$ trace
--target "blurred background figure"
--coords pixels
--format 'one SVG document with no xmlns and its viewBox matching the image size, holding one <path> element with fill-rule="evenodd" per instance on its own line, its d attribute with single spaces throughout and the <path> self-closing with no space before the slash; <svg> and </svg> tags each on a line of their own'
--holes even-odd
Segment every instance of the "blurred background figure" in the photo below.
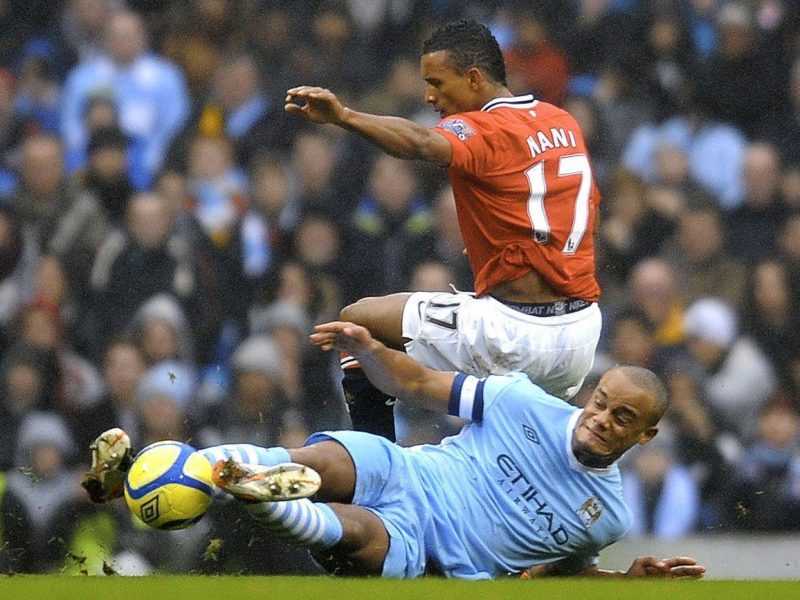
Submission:
<svg viewBox="0 0 800 600">
<path fill-rule="evenodd" d="M 74 442 L 66 424 L 59 415 L 49 412 L 32 412 L 26 416 L 19 429 L 16 445 L 15 468 L 6 475 L 6 482 L 9 489 L 20 499 L 32 527 L 30 543 L 36 571 L 47 572 L 59 567 L 64 558 L 64 549 L 49 535 L 56 523 L 55 517 L 64 507 L 84 501 L 83 495 L 72 472 L 68 467 L 75 451 Z"/>
<path fill-rule="evenodd" d="M 732 528 L 742 530 L 796 532 L 800 527 L 800 432 L 800 417 L 795 406 L 779 399 L 764 406 L 757 422 L 758 435 L 747 447 L 733 475 L 733 480 L 727 489 L 725 517 Z"/>
<path fill-rule="evenodd" d="M 661 538 L 674 538 L 684 536 L 693 532 L 696 526 L 700 510 L 700 501 L 699 490 L 690 472 L 677 460 L 671 440 L 662 439 L 657 442 L 636 448 L 635 454 L 628 460 L 623 476 L 623 495 L 632 512 L 633 518 L 630 535 L 650 535 Z M 671 433 L 667 430 L 661 430 L 658 437 L 667 438 Z"/>
<path fill-rule="evenodd" d="M 346 300 L 353 301 L 359 298 L 384 294 L 389 290 L 399 290 L 407 288 L 411 270 L 431 252 L 433 228 L 433 217 L 426 202 L 419 195 L 419 183 L 412 163 L 384 155 L 379 155 L 374 160 L 369 176 L 365 195 L 361 199 L 352 219 L 352 231 L 347 253 L 351 271 L 351 277 L 357 287 L 353 288 L 354 297 Z"/>
<path fill-rule="evenodd" d="M 751 340 L 741 334 L 737 317 L 731 306 L 716 298 L 702 298 L 688 307 L 684 316 L 684 323 L 688 350 L 704 374 L 703 383 L 704 392 L 721 429 L 730 432 L 740 442 L 749 439 L 754 435 L 757 416 L 768 399 L 776 390 L 777 381 L 772 367 L 766 357 Z"/>
<path fill-rule="evenodd" d="M 134 12 L 119 11 L 111 14 L 104 30 L 104 50 L 101 54 L 86 57 L 70 72 L 64 86 L 62 100 L 61 131 L 66 143 L 67 155 L 67 167 L 71 172 L 82 166 L 86 159 L 88 136 L 83 117 L 88 98 L 99 90 L 113 94 L 122 130 L 131 140 L 130 180 L 137 189 L 144 189 L 149 186 L 161 165 L 170 142 L 180 129 L 188 116 L 190 103 L 183 75 L 172 63 L 149 51 L 148 32 L 142 18 Z"/>
</svg>

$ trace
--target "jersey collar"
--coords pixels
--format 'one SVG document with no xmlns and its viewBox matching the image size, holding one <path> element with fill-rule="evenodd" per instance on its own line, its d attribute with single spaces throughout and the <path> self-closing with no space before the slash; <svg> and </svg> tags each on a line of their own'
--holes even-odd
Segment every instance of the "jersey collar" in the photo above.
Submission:
<svg viewBox="0 0 800 600">
<path fill-rule="evenodd" d="M 572 440 L 578 419 L 583 410 L 577 408 L 571 416 L 567 423 L 566 442 L 566 449 L 569 465 L 573 470 L 586 473 L 593 473 L 599 475 L 603 475 L 608 474 L 616 467 L 616 463 L 613 463 L 607 467 L 603 468 L 595 468 L 586 466 L 579 462 L 572 451 Z"/>
<path fill-rule="evenodd" d="M 501 97 L 493 99 L 486 103 L 480 110 L 483 111 L 489 111 L 499 107 L 520 108 L 520 109 L 531 108 L 538 104 L 538 100 L 535 100 L 532 94 L 528 94 L 523 96 Z"/>
</svg>

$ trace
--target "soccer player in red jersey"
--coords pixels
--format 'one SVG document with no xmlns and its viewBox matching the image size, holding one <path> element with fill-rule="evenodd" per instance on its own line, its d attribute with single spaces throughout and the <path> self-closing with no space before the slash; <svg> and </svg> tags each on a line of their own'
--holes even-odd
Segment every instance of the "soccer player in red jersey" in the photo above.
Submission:
<svg viewBox="0 0 800 600">
<path fill-rule="evenodd" d="M 505 64 L 497 41 L 486 27 L 474 21 L 460 21 L 438 28 L 423 45 L 420 67 L 426 86 L 425 98 L 442 117 L 433 130 L 399 117 L 364 114 L 343 105 L 331 90 L 303 85 L 287 91 L 285 110 L 316 123 L 330 123 L 359 134 L 395 157 L 426 161 L 447 168 L 456 201 L 458 219 L 475 279 L 475 293 L 403 293 L 361 300 L 343 309 L 342 319 L 366 326 L 382 343 L 404 350 L 427 367 L 442 370 L 459 370 L 479 377 L 521 370 L 552 394 L 566 399 L 576 393 L 591 367 L 601 328 L 601 317 L 597 302 L 601 291 L 595 278 L 593 228 L 600 197 L 580 128 L 565 110 L 536 100 L 532 95 L 514 96 L 506 86 Z M 394 438 L 390 402 L 374 393 L 371 401 L 357 370 L 345 369 L 345 387 L 354 427 Z"/>
</svg>

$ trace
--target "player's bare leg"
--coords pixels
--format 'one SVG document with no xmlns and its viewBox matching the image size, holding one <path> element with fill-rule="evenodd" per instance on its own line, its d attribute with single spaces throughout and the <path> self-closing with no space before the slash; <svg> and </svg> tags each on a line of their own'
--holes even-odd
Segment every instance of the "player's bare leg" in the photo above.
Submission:
<svg viewBox="0 0 800 600">
<path fill-rule="evenodd" d="M 353 429 L 379 435 L 395 442 L 393 399 L 379 390 L 369 382 L 357 363 L 350 357 L 344 356 L 341 361 L 344 374 L 342 384 L 350 415 Z M 385 296 L 364 298 L 344 308 L 339 314 L 342 320 L 361 325 L 369 329 L 373 336 L 389 347 L 400 350 L 404 350 L 404 341 L 402 335 L 402 318 L 404 308 L 410 293 L 398 293 Z"/>
<path fill-rule="evenodd" d="M 383 565 L 389 549 L 389 535 L 379 517 L 372 512 L 359 506 L 333 503 L 328 505 L 337 516 L 342 525 L 343 533 L 341 541 L 325 552 L 315 551 L 314 553 L 318 560 L 332 573 L 340 575 L 365 576 L 382 574 Z"/>
<path fill-rule="evenodd" d="M 363 298 L 343 308 L 340 313 L 341 320 L 354 323 L 369 329 L 373 337 L 391 348 L 398 350 L 404 350 L 404 340 L 402 334 L 402 318 L 405 305 L 411 293 L 397 293 L 384 296 Z"/>
<path fill-rule="evenodd" d="M 389 537 L 381 520 L 369 510 L 348 504 L 352 499 L 355 486 L 355 466 L 349 453 L 338 441 L 326 440 L 306 447 L 288 450 L 280 448 L 260 449 L 260 458 L 266 464 L 251 464 L 240 462 L 244 456 L 251 456 L 255 448 L 248 445 L 233 445 L 210 448 L 202 451 L 208 458 L 222 450 L 228 450 L 228 458 L 219 460 L 215 463 L 213 480 L 221 489 L 246 502 L 246 508 L 268 531 L 290 543 L 306 546 L 317 554 L 320 560 L 332 571 L 343 574 L 360 575 L 380 575 L 389 545 Z M 315 503 L 306 497 L 318 489 Z"/>
</svg>

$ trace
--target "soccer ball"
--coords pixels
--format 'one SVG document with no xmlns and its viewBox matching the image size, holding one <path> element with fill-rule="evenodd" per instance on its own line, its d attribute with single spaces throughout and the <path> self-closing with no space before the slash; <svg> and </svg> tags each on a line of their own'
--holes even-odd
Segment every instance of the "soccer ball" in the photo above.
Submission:
<svg viewBox="0 0 800 600">
<path fill-rule="evenodd" d="M 131 512 L 147 525 L 156 529 L 169 530 L 183 529 L 192 525 L 202 518 L 212 502 L 213 484 L 211 480 L 212 468 L 209 462 L 191 446 L 177 441 L 163 441 L 151 444 L 138 453 L 125 477 L 124 486 L 124 497 Z"/>
</svg>

